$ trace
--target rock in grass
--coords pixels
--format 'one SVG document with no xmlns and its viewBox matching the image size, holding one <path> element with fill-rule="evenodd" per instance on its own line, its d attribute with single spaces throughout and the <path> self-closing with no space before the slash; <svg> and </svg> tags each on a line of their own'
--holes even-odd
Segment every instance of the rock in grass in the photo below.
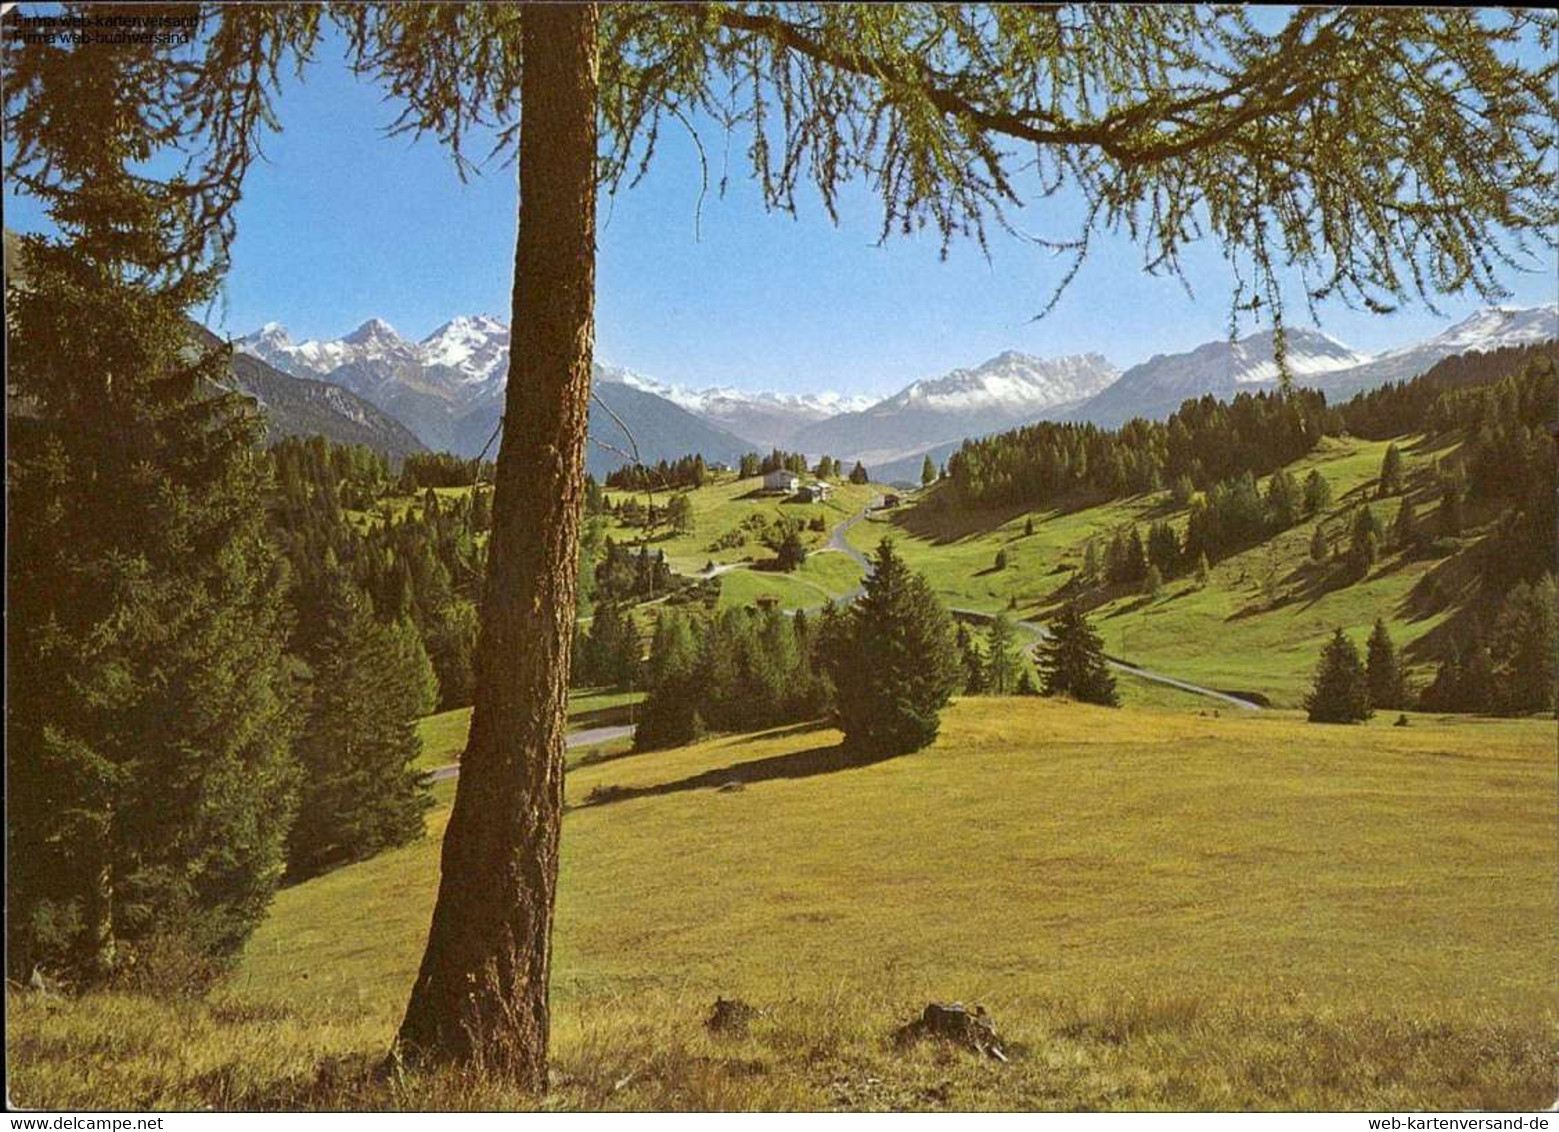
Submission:
<svg viewBox="0 0 1559 1132">
<path fill-rule="evenodd" d="M 744 1034 L 750 1022 L 761 1015 L 761 1011 L 739 999 L 725 999 L 719 996 L 714 1006 L 712 1014 L 706 1021 L 706 1027 L 714 1033 Z"/>
<path fill-rule="evenodd" d="M 941 1040 L 1003 1062 L 1009 1060 L 1001 1047 L 993 1020 L 983 1006 L 976 1005 L 972 1011 L 959 1002 L 948 1004 L 932 1002 L 927 1004 L 920 1017 L 902 1027 L 896 1032 L 895 1039 L 900 1046 L 927 1039 Z"/>
</svg>

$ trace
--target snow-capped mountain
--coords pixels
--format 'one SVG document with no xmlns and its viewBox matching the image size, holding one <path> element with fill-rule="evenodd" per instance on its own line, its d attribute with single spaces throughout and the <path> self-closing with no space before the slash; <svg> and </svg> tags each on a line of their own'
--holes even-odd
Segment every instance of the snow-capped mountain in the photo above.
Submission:
<svg viewBox="0 0 1559 1132">
<path fill-rule="evenodd" d="M 1409 379 L 1422 373 L 1444 358 L 1473 351 L 1485 353 L 1507 347 L 1528 345 L 1559 337 L 1559 302 L 1530 308 L 1496 307 L 1483 309 L 1428 339 L 1381 353 L 1363 364 L 1330 374 L 1314 382 L 1306 382 L 1324 390 L 1332 401 L 1384 383 Z"/>
<path fill-rule="evenodd" d="M 861 410 L 873 404 L 872 398 L 844 396 L 833 392 L 798 394 L 771 392 L 751 392 L 723 386 L 692 390 L 662 382 L 622 367 L 601 366 L 601 380 L 619 383 L 660 396 L 729 431 L 764 446 L 789 446 L 800 429 L 809 424 L 843 413 Z"/>
<path fill-rule="evenodd" d="M 1225 340 L 1209 342 L 1182 353 L 1157 355 L 1125 371 L 1115 383 L 1067 412 L 1066 419 L 1084 420 L 1113 428 L 1137 416 L 1160 420 L 1179 408 L 1183 401 L 1209 394 L 1227 400 L 1241 390 L 1275 383 L 1279 377 L 1273 349 L 1273 333 L 1269 329 L 1232 342 Z M 1300 328 L 1286 332 L 1286 361 L 1289 371 L 1300 384 L 1312 385 L 1321 376 L 1356 367 L 1371 360 L 1369 355 L 1356 351 L 1318 331 Z"/>
<path fill-rule="evenodd" d="M 999 431 L 1055 415 L 1112 384 L 1120 371 L 1101 355 L 1091 354 L 1042 359 L 1009 350 L 973 368 L 960 368 L 940 377 L 916 381 L 898 393 L 863 410 L 843 413 L 799 430 L 793 444 L 812 454 L 824 453 L 870 462 L 896 459 L 943 442 Z"/>
<path fill-rule="evenodd" d="M 343 338 L 294 343 L 285 328 L 274 322 L 234 342 L 236 347 L 296 376 L 325 378 L 362 394 L 389 381 L 414 383 L 422 389 L 459 401 L 470 393 L 462 388 L 502 380 L 507 366 L 509 331 L 505 325 L 488 315 L 457 317 L 417 344 L 404 339 L 386 320 L 371 318 Z"/>
<path fill-rule="evenodd" d="M 446 323 L 420 342 L 417 346 L 425 365 L 453 371 L 464 385 L 478 385 L 503 381 L 507 376 L 510 336 L 509 327 L 491 315 L 484 314 L 476 316 L 459 316 Z"/>
</svg>

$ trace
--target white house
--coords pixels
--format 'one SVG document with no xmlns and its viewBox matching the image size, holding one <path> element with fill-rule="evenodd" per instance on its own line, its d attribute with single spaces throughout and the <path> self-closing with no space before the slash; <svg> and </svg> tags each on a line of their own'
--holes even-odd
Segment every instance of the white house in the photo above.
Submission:
<svg viewBox="0 0 1559 1132">
<path fill-rule="evenodd" d="M 832 487 L 825 482 L 820 481 L 809 484 L 802 488 L 800 494 L 807 502 L 826 502 Z"/>
<path fill-rule="evenodd" d="M 766 473 L 763 478 L 763 486 L 765 491 L 777 491 L 792 494 L 796 492 L 800 485 L 800 477 L 794 473 L 783 470 L 777 470 Z"/>
</svg>

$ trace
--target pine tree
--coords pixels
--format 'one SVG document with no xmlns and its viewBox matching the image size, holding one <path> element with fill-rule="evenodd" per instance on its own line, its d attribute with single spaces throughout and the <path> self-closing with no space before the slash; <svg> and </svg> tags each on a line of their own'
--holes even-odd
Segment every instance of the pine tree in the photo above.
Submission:
<svg viewBox="0 0 1559 1132">
<path fill-rule="evenodd" d="M 1411 550 L 1418 542 L 1418 525 L 1411 498 L 1404 495 L 1392 526 L 1392 542 L 1400 549 Z"/>
<path fill-rule="evenodd" d="M 696 526 L 693 509 L 690 499 L 686 493 L 676 493 L 668 502 L 666 514 L 667 522 L 677 534 L 686 534 L 692 532 Z"/>
<path fill-rule="evenodd" d="M 1401 454 L 1396 444 L 1392 443 L 1388 447 L 1384 455 L 1379 480 L 1378 494 L 1382 498 L 1401 493 L 1403 486 L 1403 463 Z"/>
<path fill-rule="evenodd" d="M 1032 537 L 1035 532 L 1035 525 L 1032 517 L 1028 517 L 1025 522 L 1024 531 L 1024 537 Z"/>
<path fill-rule="evenodd" d="M 1465 522 L 1466 481 L 1458 465 L 1445 478 L 1442 485 L 1442 495 L 1437 514 L 1437 526 L 1440 534 L 1445 537 L 1452 538 L 1459 536 L 1462 532 Z"/>
<path fill-rule="evenodd" d="M 1313 516 L 1318 515 L 1330 505 L 1332 498 L 1332 492 L 1329 482 L 1316 470 L 1312 470 L 1307 477 L 1304 486 L 1304 505 L 1306 514 Z"/>
<path fill-rule="evenodd" d="M 366 597 L 342 577 L 334 584 L 319 649 L 309 658 L 313 671 L 306 724 L 297 744 L 303 775 L 297 819 L 288 838 L 288 874 L 301 879 L 411 841 L 423 834 L 423 814 L 431 803 L 425 775 L 415 767 L 422 745 L 416 729 L 417 709 L 427 671 L 420 671 L 396 627 L 377 622 Z"/>
<path fill-rule="evenodd" d="M 1408 706 L 1404 678 L 1398 655 L 1383 619 L 1377 619 L 1367 644 L 1367 677 L 1371 708 L 1397 710 Z"/>
<path fill-rule="evenodd" d="M 37 964 L 85 984 L 108 976 L 143 952 L 186 953 L 191 976 L 233 958 L 264 914 L 280 874 L 297 781 L 290 745 L 297 724 L 285 674 L 282 566 L 265 533 L 266 460 L 256 447 L 264 428 L 240 396 L 223 394 L 229 354 L 186 316 L 211 302 L 219 285 L 220 248 L 197 222 L 198 188 L 155 178 L 141 162 L 163 140 L 167 109 L 151 47 L 127 41 L 77 50 L 44 44 L 7 56 L 7 181 L 41 203 L 60 234 L 22 237 L 16 264 L 7 263 L 8 398 L 29 406 L 25 417 L 8 415 L 7 963 L 21 979 Z"/>
<path fill-rule="evenodd" d="M 973 640 L 965 624 L 959 623 L 957 628 L 956 642 L 963 670 L 963 690 L 966 695 L 985 695 L 988 689 L 988 676 L 984 656 Z"/>
<path fill-rule="evenodd" d="M 1179 573 L 1181 558 L 1181 549 L 1179 540 L 1172 526 L 1167 522 L 1156 522 L 1150 526 L 1147 544 L 1147 555 L 1149 563 L 1158 569 L 1161 579 L 1174 576 Z"/>
<path fill-rule="evenodd" d="M 1313 562 L 1324 562 L 1327 558 L 1329 547 L 1324 529 L 1321 524 L 1317 523 L 1312 534 L 1309 547 L 1309 556 Z"/>
<path fill-rule="evenodd" d="M 1084 584 L 1093 584 L 1099 579 L 1101 570 L 1100 559 L 1096 541 L 1091 539 L 1086 545 L 1083 565 L 1081 571 L 1081 578 Z"/>
<path fill-rule="evenodd" d="M 863 464 L 858 461 L 852 469 L 848 478 L 850 483 L 856 485 L 863 485 L 869 483 L 869 475 Z"/>
<path fill-rule="evenodd" d="M 1339 627 L 1323 652 L 1312 691 L 1305 700 L 1309 721 L 1348 723 L 1364 721 L 1372 715 L 1369 682 L 1356 647 Z"/>
<path fill-rule="evenodd" d="M 437 710 L 440 700 L 440 689 L 437 674 L 415 623 L 408 617 L 393 622 L 393 635 L 400 658 L 399 663 L 412 675 L 409 684 L 415 694 L 411 709 L 414 716 L 428 715 Z"/>
<path fill-rule="evenodd" d="M 1127 583 L 1139 583 L 1147 576 L 1148 563 L 1144 543 L 1138 529 L 1133 526 L 1125 543 L 1125 554 L 1123 559 L 1121 580 Z"/>
<path fill-rule="evenodd" d="M 1143 583 L 1143 593 L 1149 597 L 1156 598 L 1161 595 L 1164 584 L 1163 577 L 1157 565 L 1150 565 Z"/>
<path fill-rule="evenodd" d="M 1081 701 L 1109 706 L 1119 706 L 1114 677 L 1109 671 L 1101 640 L 1076 603 L 1068 603 L 1050 623 L 1047 637 L 1041 646 L 1039 663 L 1044 694 L 1048 696 L 1065 695 Z"/>
<path fill-rule="evenodd" d="M 793 572 L 805 563 L 807 552 L 798 532 L 793 529 L 787 531 L 777 550 L 776 561 L 779 569 L 788 572 Z"/>
<path fill-rule="evenodd" d="M 1379 559 L 1380 528 L 1370 508 L 1366 505 L 1356 513 L 1348 554 L 1350 568 L 1356 577 L 1363 577 Z"/>
<path fill-rule="evenodd" d="M 1443 659 L 1432 682 L 1422 695 L 1422 705 L 1427 710 L 1446 712 L 1463 711 L 1461 691 L 1462 667 L 1460 651 L 1453 647 L 1449 654 Z"/>
<path fill-rule="evenodd" d="M 986 637 L 986 666 L 990 693 L 998 696 L 1011 694 L 1015 691 L 1021 664 L 1016 641 L 1016 628 L 1011 620 L 1003 613 L 997 615 L 992 621 Z"/>
<path fill-rule="evenodd" d="M 1550 711 L 1555 704 L 1556 650 L 1559 644 L 1559 591 L 1553 573 L 1547 573 L 1534 584 L 1520 583 L 1508 595 L 1495 621 L 1491 636 L 1491 648 L 1497 672 L 1503 710 L 1515 712 Z"/>
<path fill-rule="evenodd" d="M 698 651 L 690 626 L 682 615 L 673 610 L 663 614 L 657 622 L 645 677 L 649 690 L 634 736 L 635 750 L 650 750 L 684 745 L 698 739 L 703 723 L 699 712 Z"/>
<path fill-rule="evenodd" d="M 1001 571 L 1007 569 L 1009 562 L 1008 556 L 1005 547 L 997 550 L 994 561 L 994 570 Z"/>
<path fill-rule="evenodd" d="M 937 471 L 935 465 L 928 454 L 924 459 L 921 474 L 921 482 L 922 486 L 928 486 L 936 481 L 937 477 Z"/>
<path fill-rule="evenodd" d="M 882 540 L 862 596 L 844 617 L 846 627 L 827 660 L 837 694 L 839 716 L 847 747 L 871 755 L 892 755 L 918 750 L 936 739 L 940 712 L 962 680 L 952 620 L 924 578 L 908 568 L 894 550 L 891 539 Z"/>
<path fill-rule="evenodd" d="M 1498 676 L 1489 647 L 1477 641 L 1468 652 L 1462 668 L 1458 688 L 1461 712 L 1488 713 L 1498 709 L 1500 698 Z"/>
</svg>

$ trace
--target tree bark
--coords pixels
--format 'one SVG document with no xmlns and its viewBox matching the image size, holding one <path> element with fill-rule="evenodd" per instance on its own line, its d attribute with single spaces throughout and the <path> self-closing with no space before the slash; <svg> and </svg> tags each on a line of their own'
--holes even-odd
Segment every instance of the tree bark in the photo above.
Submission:
<svg viewBox="0 0 1559 1132">
<path fill-rule="evenodd" d="M 402 1057 L 413 1062 L 446 1061 L 480 1065 L 535 1091 L 545 1087 L 549 1022 L 548 987 L 562 801 L 568 679 L 576 610 L 576 579 L 594 333 L 596 116 L 598 91 L 597 12 L 594 4 L 527 5 L 523 13 L 519 221 L 512 317 L 513 336 L 479 639 L 472 725 L 442 852 L 440 887 L 427 946 L 396 1045 Z"/>
</svg>

